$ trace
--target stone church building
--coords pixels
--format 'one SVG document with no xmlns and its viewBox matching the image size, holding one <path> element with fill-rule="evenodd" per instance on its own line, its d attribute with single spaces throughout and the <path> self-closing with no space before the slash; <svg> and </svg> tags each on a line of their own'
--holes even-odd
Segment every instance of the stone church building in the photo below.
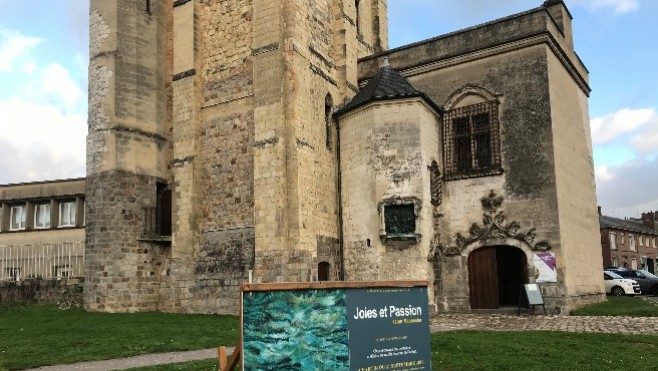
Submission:
<svg viewBox="0 0 658 371">
<path fill-rule="evenodd" d="M 85 308 L 109 312 L 158 310 L 176 312 L 237 313 L 241 282 L 301 282 L 315 280 L 428 280 L 431 306 L 436 311 L 464 311 L 515 306 L 522 283 L 533 282 L 540 276 L 535 260 L 539 253 L 553 257 L 555 278 L 540 283 L 548 307 L 561 311 L 604 299 L 602 268 L 588 112 L 588 71 L 574 51 L 570 13 L 562 1 L 549 0 L 535 9 L 398 48 L 388 50 L 387 0 L 91 0 L 86 199 Z"/>
</svg>

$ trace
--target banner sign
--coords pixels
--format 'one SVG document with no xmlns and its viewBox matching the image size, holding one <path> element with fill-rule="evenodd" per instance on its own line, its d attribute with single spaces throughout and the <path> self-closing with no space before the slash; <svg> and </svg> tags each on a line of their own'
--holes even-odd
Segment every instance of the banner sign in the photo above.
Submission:
<svg viewBox="0 0 658 371">
<path fill-rule="evenodd" d="M 553 283 L 557 282 L 556 262 L 555 253 L 551 252 L 543 252 L 539 253 L 534 253 L 534 264 L 536 268 L 539 273 L 538 277 L 536 278 L 536 282 L 541 283 Z"/>
<path fill-rule="evenodd" d="M 347 370 L 364 371 L 387 370 L 431 370 L 431 359 L 427 286 L 394 286 L 365 287 L 336 287 L 282 290 L 243 291 L 243 370 L 271 369 L 282 370 Z"/>
</svg>

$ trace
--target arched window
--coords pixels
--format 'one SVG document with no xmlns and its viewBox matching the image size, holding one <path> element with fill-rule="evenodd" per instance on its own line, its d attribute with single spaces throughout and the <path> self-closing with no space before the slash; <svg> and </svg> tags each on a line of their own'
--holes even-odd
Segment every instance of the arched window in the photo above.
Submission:
<svg viewBox="0 0 658 371">
<path fill-rule="evenodd" d="M 499 123 L 498 99 L 493 95 L 480 88 L 468 86 L 453 95 L 446 106 L 443 124 L 445 170 L 446 180 L 494 175 L 502 173 L 501 165 Z"/>
<path fill-rule="evenodd" d="M 333 119 L 332 118 L 333 100 L 332 95 L 328 93 L 325 98 L 324 117 L 325 117 L 326 139 L 326 147 L 331 149 L 332 141 L 332 123 Z"/>
<path fill-rule="evenodd" d="M 318 281 L 329 281 L 330 264 L 327 262 L 320 262 L 318 265 Z"/>
</svg>

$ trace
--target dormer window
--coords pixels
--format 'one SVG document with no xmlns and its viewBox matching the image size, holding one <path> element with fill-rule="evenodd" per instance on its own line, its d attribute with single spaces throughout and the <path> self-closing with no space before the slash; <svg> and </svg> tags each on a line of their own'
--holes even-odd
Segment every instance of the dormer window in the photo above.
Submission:
<svg viewBox="0 0 658 371">
<path fill-rule="evenodd" d="M 59 227 L 74 227 L 76 220 L 75 215 L 76 217 L 76 204 L 74 199 L 70 201 L 66 201 L 59 204 Z"/>
<path fill-rule="evenodd" d="M 26 226 L 26 205 L 17 205 L 11 207 L 10 212 L 10 230 L 12 231 L 25 230 Z"/>
<path fill-rule="evenodd" d="M 49 203 L 45 203 L 41 204 L 36 204 L 34 208 L 34 229 L 45 229 L 50 228 L 51 224 L 51 209 Z"/>
</svg>

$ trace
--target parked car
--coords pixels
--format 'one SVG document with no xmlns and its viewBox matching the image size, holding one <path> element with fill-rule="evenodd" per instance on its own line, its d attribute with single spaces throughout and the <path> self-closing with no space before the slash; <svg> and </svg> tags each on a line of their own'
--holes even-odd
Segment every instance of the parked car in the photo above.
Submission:
<svg viewBox="0 0 658 371">
<path fill-rule="evenodd" d="M 634 280 L 625 278 L 613 272 L 609 271 L 604 271 L 604 282 L 606 290 L 606 293 L 614 296 L 631 295 L 641 294 L 641 288 L 638 282 Z"/>
<path fill-rule="evenodd" d="M 616 269 L 614 270 L 605 270 L 608 272 L 613 272 L 625 278 L 635 280 L 640 286 L 642 292 L 646 294 L 651 294 L 658 297 L 658 277 L 645 270 L 636 270 Z"/>
</svg>

